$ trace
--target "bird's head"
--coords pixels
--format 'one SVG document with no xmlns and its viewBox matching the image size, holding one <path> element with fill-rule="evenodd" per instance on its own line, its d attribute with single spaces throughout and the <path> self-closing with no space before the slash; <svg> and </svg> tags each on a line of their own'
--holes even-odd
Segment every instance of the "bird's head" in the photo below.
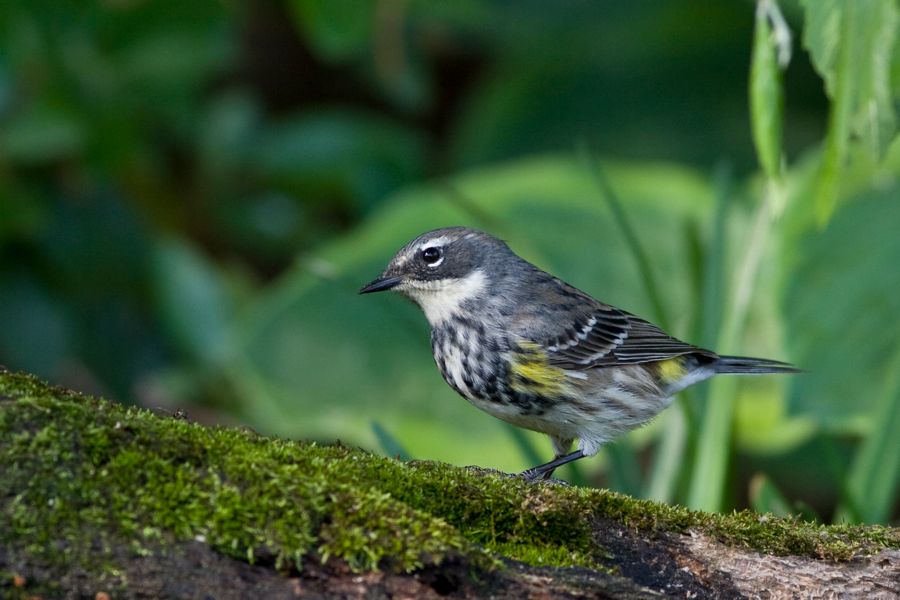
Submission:
<svg viewBox="0 0 900 600">
<path fill-rule="evenodd" d="M 391 290 L 399 291 L 413 300 L 421 307 L 432 326 L 438 324 L 463 309 L 464 303 L 484 295 L 490 283 L 489 278 L 500 279 L 506 274 L 510 256 L 515 257 L 505 243 L 481 231 L 463 227 L 450 227 L 424 233 L 399 250 L 379 277 L 362 288 L 360 294 Z"/>
</svg>

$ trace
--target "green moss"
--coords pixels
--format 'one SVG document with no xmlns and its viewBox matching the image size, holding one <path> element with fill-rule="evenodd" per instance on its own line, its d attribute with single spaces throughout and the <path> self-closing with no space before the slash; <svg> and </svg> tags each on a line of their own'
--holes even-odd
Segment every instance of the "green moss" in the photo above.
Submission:
<svg viewBox="0 0 900 600">
<path fill-rule="evenodd" d="M 779 518 L 746 510 L 727 514 L 697 512 L 678 506 L 673 506 L 608 494 L 595 496 L 597 512 L 639 530 L 663 530 L 675 533 L 697 531 L 716 538 L 726 544 L 758 551 L 765 554 L 785 556 L 803 556 L 833 560 L 847 560 L 857 555 L 874 553 L 884 548 L 900 548 L 900 529 L 879 526 L 824 525 L 792 518 Z"/>
<path fill-rule="evenodd" d="M 271 562 L 281 568 L 336 556 L 357 569 L 387 568 L 404 571 L 459 555 L 487 568 L 501 555 L 533 564 L 596 566 L 608 558 L 594 531 L 598 520 L 608 519 L 640 532 L 699 530 L 731 544 L 775 554 L 793 554 L 841 559 L 886 547 L 900 547 L 898 531 L 875 527 L 830 527 L 745 513 L 713 515 L 637 500 L 605 491 L 529 484 L 520 480 L 427 462 L 403 463 L 341 446 L 323 446 L 262 437 L 237 429 L 208 428 L 48 387 L 29 376 L 0 372 L 0 462 L 5 470 L 0 482 L 0 540 L 13 540 L 34 556 L 83 564 L 88 560 L 110 560 L 103 549 L 124 538 L 138 554 L 167 540 L 201 539 L 219 552 L 245 560 Z"/>
</svg>

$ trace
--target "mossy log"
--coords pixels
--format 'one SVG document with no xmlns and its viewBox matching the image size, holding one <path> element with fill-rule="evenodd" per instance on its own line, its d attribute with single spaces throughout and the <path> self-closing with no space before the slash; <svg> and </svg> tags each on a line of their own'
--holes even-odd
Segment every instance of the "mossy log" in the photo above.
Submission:
<svg viewBox="0 0 900 600">
<path fill-rule="evenodd" d="M 744 512 L 727 515 L 705 514 L 634 499 L 602 490 L 529 483 L 497 473 L 421 461 L 405 463 L 339 445 L 326 446 L 261 436 L 246 430 L 204 427 L 174 415 L 161 415 L 50 387 L 32 377 L 0 371 L 0 598 L 95 598 L 100 591 L 114 598 L 228 598 L 535 597 L 608 597 L 612 598 L 849 596 L 874 598 L 900 596 L 900 532 L 897 528 L 828 526 Z"/>
</svg>

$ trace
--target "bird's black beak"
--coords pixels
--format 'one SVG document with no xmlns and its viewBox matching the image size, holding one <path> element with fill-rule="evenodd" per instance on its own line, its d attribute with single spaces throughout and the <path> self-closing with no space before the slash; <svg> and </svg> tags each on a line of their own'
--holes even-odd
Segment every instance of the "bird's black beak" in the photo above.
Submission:
<svg viewBox="0 0 900 600">
<path fill-rule="evenodd" d="M 359 291 L 360 294 L 364 294 L 389 290 L 399 285 L 402 281 L 402 277 L 380 277 L 362 287 Z"/>
</svg>

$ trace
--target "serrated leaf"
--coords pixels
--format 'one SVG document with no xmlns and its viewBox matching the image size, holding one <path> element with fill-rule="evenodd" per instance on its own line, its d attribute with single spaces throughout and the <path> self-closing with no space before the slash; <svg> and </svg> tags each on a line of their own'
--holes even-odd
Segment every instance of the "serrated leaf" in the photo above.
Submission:
<svg viewBox="0 0 900 600">
<path fill-rule="evenodd" d="M 896 0 L 801 0 L 807 18 L 803 40 L 812 57 L 813 64 L 825 81 L 826 91 L 832 102 L 822 168 L 817 194 L 816 212 L 821 222 L 827 221 L 832 214 L 839 192 L 840 173 L 851 151 L 851 140 L 858 138 L 867 152 L 880 159 L 893 137 L 896 127 L 896 117 L 891 86 L 892 62 L 900 17 Z"/>
<path fill-rule="evenodd" d="M 794 265 L 783 301 L 785 313 L 785 339 L 791 340 L 793 361 L 809 371 L 792 379 L 790 403 L 793 414 L 809 416 L 826 428 L 846 433 L 876 406 L 877 389 L 891 370 L 890 358 L 894 355 L 900 332 L 897 316 L 900 312 L 900 245 L 896 242 L 900 211 L 898 187 L 894 185 L 885 189 L 863 193 L 841 206 L 826 230 L 808 231 L 791 252 Z"/>
</svg>

